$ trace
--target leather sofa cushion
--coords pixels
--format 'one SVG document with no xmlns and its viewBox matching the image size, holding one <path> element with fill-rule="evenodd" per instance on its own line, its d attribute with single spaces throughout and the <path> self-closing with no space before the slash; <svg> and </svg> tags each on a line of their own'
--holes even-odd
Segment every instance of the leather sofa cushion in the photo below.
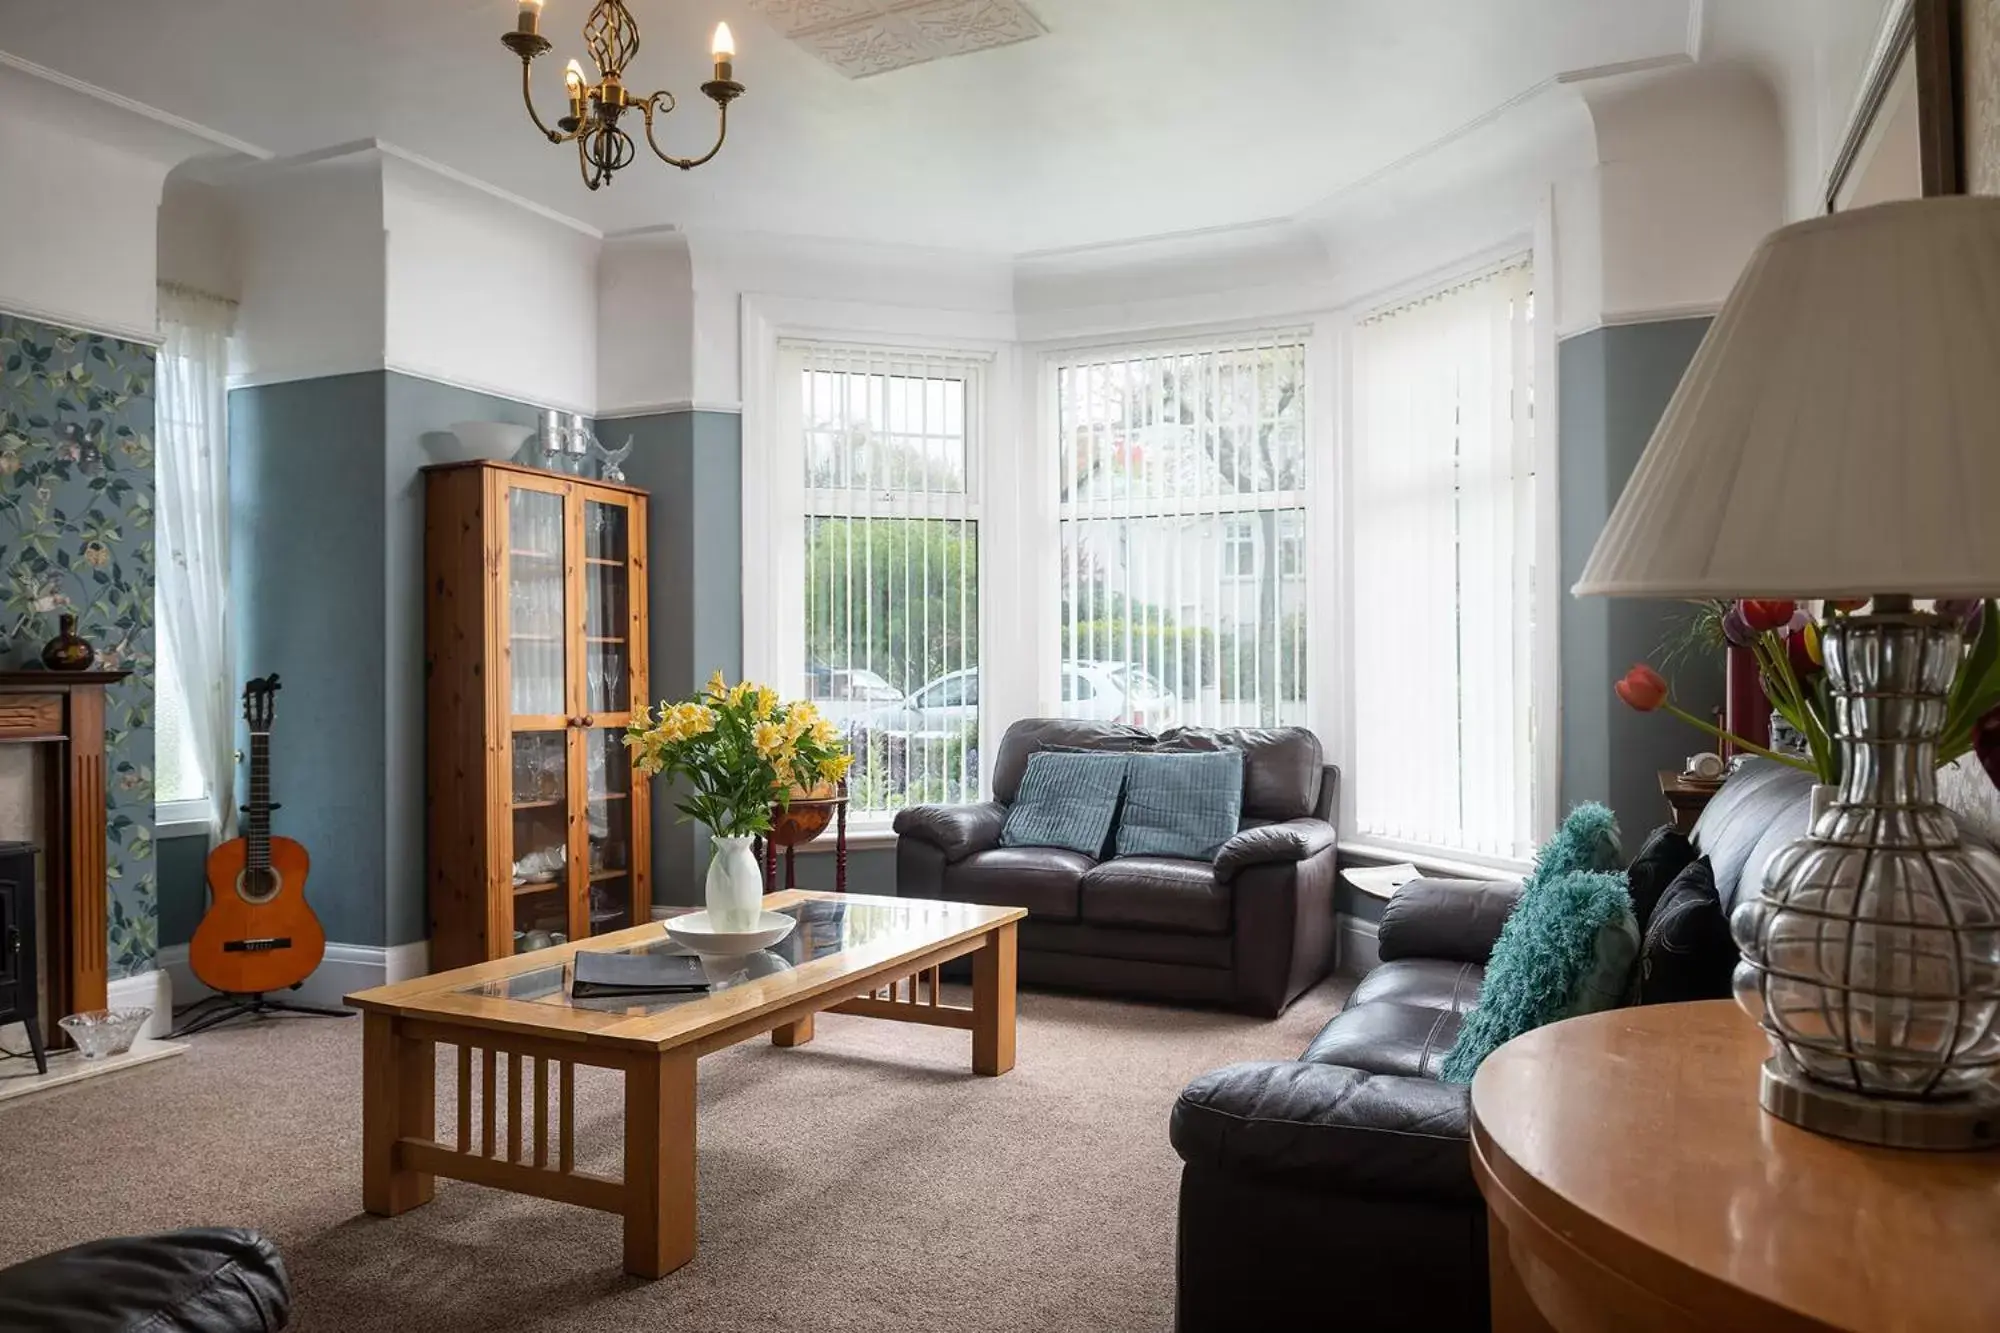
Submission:
<svg viewBox="0 0 2000 1333">
<path fill-rule="evenodd" d="M 1451 1010 L 1386 1001 L 1378 1001 L 1343 1010 L 1320 1031 L 1300 1058 L 1306 1062 L 1348 1067 L 1380 1074 L 1433 1078 L 1456 1040 L 1463 1015 Z"/>
<path fill-rule="evenodd" d="M 1084 750 L 1113 752 L 1139 750 L 1153 745 L 1151 733 L 1124 724 L 1057 718 L 1027 718 L 1011 724 L 1004 735 L 994 769 L 993 796 L 999 802 L 1010 806 L 1017 800 L 1030 758 L 1043 750 Z"/>
<path fill-rule="evenodd" d="M 1370 1003 L 1383 1001 L 1463 1015 L 1477 1005 L 1485 969 L 1477 964 L 1438 959 L 1411 958 L 1383 963 L 1369 972 L 1351 994 L 1344 1008 L 1354 1009 Z"/>
<path fill-rule="evenodd" d="M 285 1267 L 272 1243 L 254 1231 L 216 1227 L 93 1241 L 39 1257 L 0 1271 L 0 1329 L 61 1329 L 69 1333 L 106 1333 L 139 1329 L 178 1333 L 275 1333 L 289 1323 L 291 1296 Z"/>
<path fill-rule="evenodd" d="M 1039 917 L 1070 921 L 1078 918 L 1080 881 L 1094 863 L 1088 856 L 1066 850 L 1039 847 L 1033 848 L 998 848 L 972 855 L 946 869 L 943 894 L 948 900 L 1022 908 Z"/>
<path fill-rule="evenodd" d="M 1185 1163 L 1353 1198 L 1382 1197 L 1479 1205 L 1469 1146 L 1469 1097 L 1466 1088 L 1426 1080 L 1381 1076 L 1357 1069 L 1296 1062 L 1252 1062 L 1225 1067 L 1196 1077 L 1181 1093 L 1170 1116 L 1170 1141 Z M 1340 1296 L 1329 1288 L 1327 1310 L 1338 1311 Z M 1328 1319 L 1314 1326 L 1340 1328 L 1341 1321 Z"/>
<path fill-rule="evenodd" d="M 1217 882 L 1211 863 L 1166 857 L 1136 856 L 1115 859 L 1095 866 L 1081 877 L 1081 916 L 1084 921 L 1100 925 L 1220 935 L 1230 932 L 1232 917 L 1231 891 Z"/>
</svg>

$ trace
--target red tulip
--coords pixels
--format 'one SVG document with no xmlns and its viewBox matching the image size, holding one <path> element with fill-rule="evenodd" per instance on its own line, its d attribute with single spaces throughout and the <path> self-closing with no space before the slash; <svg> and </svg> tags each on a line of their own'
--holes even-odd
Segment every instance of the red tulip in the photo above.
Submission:
<svg viewBox="0 0 2000 1333">
<path fill-rule="evenodd" d="M 1827 609 L 1844 614 L 1852 614 L 1859 611 L 1867 605 L 1870 599 L 1864 597 L 1847 599 L 1828 599 L 1826 603 Z"/>
<path fill-rule="evenodd" d="M 1633 666 L 1623 678 L 1615 683 L 1615 691 L 1624 703 L 1638 711 L 1653 712 L 1666 702 L 1670 688 L 1665 679 L 1648 665 L 1638 664 Z"/>
<path fill-rule="evenodd" d="M 1745 622 L 1753 632 L 1764 632 L 1787 628 L 1797 611 L 1796 603 L 1791 600 L 1773 600 L 1745 599 L 1738 603 Z"/>
</svg>

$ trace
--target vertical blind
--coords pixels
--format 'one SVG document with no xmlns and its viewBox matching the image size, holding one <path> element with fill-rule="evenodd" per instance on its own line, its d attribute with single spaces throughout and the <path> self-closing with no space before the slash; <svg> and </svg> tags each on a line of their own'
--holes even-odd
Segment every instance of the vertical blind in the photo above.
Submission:
<svg viewBox="0 0 2000 1333">
<path fill-rule="evenodd" d="M 1535 560 L 1532 272 L 1523 260 L 1363 320 L 1354 333 L 1352 485 L 1355 813 L 1361 835 L 1404 845 L 1515 860 L 1532 852 L 1533 643 Z"/>
<path fill-rule="evenodd" d="M 1306 696 L 1306 534 L 1305 343 L 1299 336 L 1263 335 L 1063 356 L 1054 365 L 1061 571 L 1061 711 L 1068 716 L 1124 721 L 1156 729 L 1177 724 L 1228 726 L 1304 723 Z"/>
<path fill-rule="evenodd" d="M 804 694 L 846 731 L 857 756 L 849 781 L 851 807 L 858 815 L 885 814 L 911 804 L 978 800 L 979 612 L 979 509 L 976 482 L 983 364 L 952 355 L 789 340 L 780 344 L 780 369 L 781 429 L 792 435 L 804 474 Z"/>
</svg>

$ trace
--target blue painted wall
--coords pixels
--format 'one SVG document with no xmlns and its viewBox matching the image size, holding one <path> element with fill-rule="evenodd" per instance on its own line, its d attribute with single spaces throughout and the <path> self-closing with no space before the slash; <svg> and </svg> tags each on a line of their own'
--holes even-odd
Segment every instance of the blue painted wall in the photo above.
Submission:
<svg viewBox="0 0 2000 1333">
<path fill-rule="evenodd" d="M 737 415 L 711 412 L 680 412 L 610 420 L 599 424 L 600 440 L 613 449 L 630 437 L 635 447 L 623 466 L 629 481 L 650 491 L 649 527 L 652 702 L 691 695 L 716 669 L 735 680 L 742 672 L 741 423 Z M 708 855 L 706 834 L 695 825 L 682 822 L 667 784 L 655 784 L 653 896 L 657 903 L 688 904 L 701 902 Z"/>
<path fill-rule="evenodd" d="M 113 980 L 153 968 L 159 942 L 154 843 L 154 348 L 0 313 L 0 579 L 0 666 L 37 669 L 41 647 L 58 632 L 58 615 L 75 613 L 80 634 L 96 646 L 99 666 L 129 669 L 133 675 L 106 691 L 108 964 Z"/>
<path fill-rule="evenodd" d="M 432 461 L 423 439 L 464 419 L 536 423 L 538 410 L 527 404 L 391 372 L 367 372 L 237 390 L 230 395 L 233 547 L 240 675 L 279 673 L 284 680 L 271 755 L 277 830 L 304 843 L 313 859 L 308 898 L 335 942 L 391 946 L 424 938 L 422 466 Z M 170 943 L 189 938 L 205 904 L 200 839 L 176 839 L 163 884 Z"/>
<path fill-rule="evenodd" d="M 1569 592 L 1710 322 L 1689 319 L 1603 328 L 1568 339 L 1559 347 L 1562 583 L 1561 658 L 1562 809 L 1584 800 L 1602 800 L 1618 814 L 1628 849 L 1668 816 L 1656 782 L 1658 769 L 1681 767 L 1689 754 L 1710 747 L 1704 735 L 1666 715 L 1637 713 L 1618 700 L 1612 686 L 1635 662 L 1661 663 L 1661 647 L 1688 617 L 1690 608 L 1680 602 L 1571 596 Z M 1718 653 L 1712 658 L 1689 658 L 1671 671 L 1677 704 L 1704 718 L 1723 701 L 1723 666 Z"/>
</svg>

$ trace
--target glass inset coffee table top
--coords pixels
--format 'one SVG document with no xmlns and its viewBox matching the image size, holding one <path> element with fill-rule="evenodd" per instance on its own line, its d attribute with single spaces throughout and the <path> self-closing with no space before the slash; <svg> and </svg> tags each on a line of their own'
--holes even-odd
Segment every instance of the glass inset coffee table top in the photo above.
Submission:
<svg viewBox="0 0 2000 1333">
<path fill-rule="evenodd" d="M 566 960 L 453 988 L 459 994 L 623 1015 L 659 1014 L 756 981 L 780 977 L 808 963 L 842 954 L 859 954 L 915 946 L 962 931 L 995 909 L 930 900 L 860 897 L 809 899 L 776 909 L 800 922 L 790 935 L 770 949 L 742 957 L 703 959 L 709 982 L 708 990 L 637 996 L 575 997 L 569 994 L 570 965 Z M 641 936 L 637 940 L 615 945 L 608 940 L 582 943 L 575 952 L 660 953 L 690 956 L 692 952 L 667 937 L 663 922 L 619 934 Z"/>
</svg>

